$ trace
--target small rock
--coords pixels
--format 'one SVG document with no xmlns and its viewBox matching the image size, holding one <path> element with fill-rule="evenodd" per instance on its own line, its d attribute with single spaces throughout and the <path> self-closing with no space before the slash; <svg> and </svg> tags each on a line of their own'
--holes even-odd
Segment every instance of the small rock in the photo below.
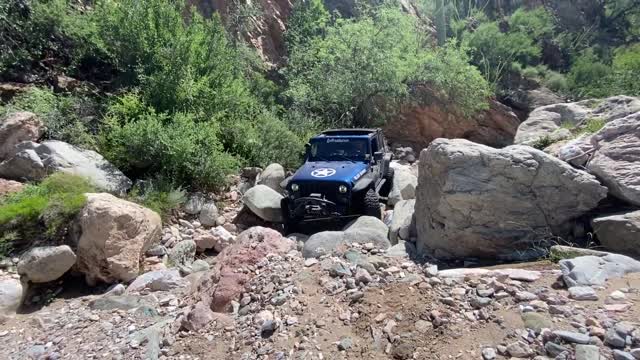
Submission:
<svg viewBox="0 0 640 360">
<path fill-rule="evenodd" d="M 598 346 L 594 345 L 577 345 L 575 349 L 575 360 L 600 360 L 600 355 Z"/>
<path fill-rule="evenodd" d="M 272 335 L 278 327 L 278 323 L 276 321 L 272 320 L 266 320 L 261 326 L 261 333 L 263 337 L 268 337 Z"/>
<path fill-rule="evenodd" d="M 590 340 L 590 338 L 588 335 L 579 333 L 561 330 L 558 330 L 553 332 L 553 334 L 561 338 L 566 341 L 571 343 L 582 344 L 589 344 Z"/>
<path fill-rule="evenodd" d="M 519 302 L 532 301 L 538 299 L 538 296 L 530 292 L 524 291 L 517 291 L 515 295 L 516 300 L 521 301 Z"/>
<path fill-rule="evenodd" d="M 552 328 L 553 324 L 552 321 L 542 314 L 534 312 L 529 312 L 522 314 L 522 319 L 526 328 L 531 329 L 538 333 L 545 328 Z"/>
<path fill-rule="evenodd" d="M 617 350 L 613 350 L 613 356 L 614 360 L 636 360 L 634 356 L 631 353 L 615 349 Z"/>
<path fill-rule="evenodd" d="M 552 356 L 555 357 L 568 350 L 566 347 L 560 345 L 550 341 L 546 343 L 545 343 L 544 347 L 547 353 Z"/>
<path fill-rule="evenodd" d="M 570 288 L 569 289 L 570 297 L 575 300 L 584 301 L 594 301 L 599 299 L 594 289 L 588 286 L 575 286 Z"/>
<path fill-rule="evenodd" d="M 161 257 L 165 255 L 167 251 L 165 247 L 161 245 L 154 245 L 156 246 L 152 246 L 149 250 L 147 250 L 145 254 L 148 256 L 154 256 Z"/>
<path fill-rule="evenodd" d="M 605 338 L 604 342 L 611 347 L 616 348 L 624 348 L 626 344 L 626 343 L 625 339 L 618 334 L 614 329 L 609 329 L 605 334 Z"/>
<path fill-rule="evenodd" d="M 512 343 L 507 346 L 506 352 L 513 357 L 522 358 L 528 358 L 533 352 L 529 345 L 522 341 L 519 341 Z"/>
<path fill-rule="evenodd" d="M 349 350 L 352 347 L 353 343 L 352 339 L 348 337 L 344 337 L 337 343 L 338 350 L 343 351 Z"/>
<path fill-rule="evenodd" d="M 373 279 L 371 275 L 370 275 L 368 271 L 362 268 L 358 268 L 355 275 L 355 279 L 357 283 L 368 284 L 373 281 Z"/>
<path fill-rule="evenodd" d="M 309 259 L 305 259 L 304 264 L 305 267 L 310 267 L 317 264 L 319 262 L 318 259 L 314 258 L 307 258 Z"/>
<path fill-rule="evenodd" d="M 488 347 L 482 349 L 482 356 L 484 360 L 492 360 L 496 358 L 496 350 L 493 348 Z"/>
</svg>

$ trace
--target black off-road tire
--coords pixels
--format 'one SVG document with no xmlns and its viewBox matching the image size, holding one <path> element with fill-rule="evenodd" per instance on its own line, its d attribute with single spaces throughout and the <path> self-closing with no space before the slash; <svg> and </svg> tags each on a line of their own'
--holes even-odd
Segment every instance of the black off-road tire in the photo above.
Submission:
<svg viewBox="0 0 640 360">
<path fill-rule="evenodd" d="M 378 193 L 373 189 L 369 189 L 366 193 L 364 197 L 363 206 L 363 214 L 367 216 L 372 216 L 381 219 L 382 215 Z"/>
<path fill-rule="evenodd" d="M 289 216 L 288 205 L 288 200 L 286 197 L 281 200 L 281 206 L 283 221 L 283 230 L 284 236 L 297 231 L 297 221 Z"/>
<path fill-rule="evenodd" d="M 389 166 L 384 176 L 385 182 L 381 188 L 380 191 L 380 195 L 387 198 L 392 188 L 394 176 L 395 172 L 394 169 Z"/>
</svg>

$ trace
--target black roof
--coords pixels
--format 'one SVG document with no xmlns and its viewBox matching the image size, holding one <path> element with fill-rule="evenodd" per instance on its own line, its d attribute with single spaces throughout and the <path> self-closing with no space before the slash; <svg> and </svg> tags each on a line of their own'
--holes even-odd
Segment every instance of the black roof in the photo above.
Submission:
<svg viewBox="0 0 640 360">
<path fill-rule="evenodd" d="M 367 135 L 375 133 L 380 129 L 352 128 L 354 129 L 352 129 L 333 129 L 327 130 L 322 132 L 322 134 L 327 135 Z"/>
</svg>

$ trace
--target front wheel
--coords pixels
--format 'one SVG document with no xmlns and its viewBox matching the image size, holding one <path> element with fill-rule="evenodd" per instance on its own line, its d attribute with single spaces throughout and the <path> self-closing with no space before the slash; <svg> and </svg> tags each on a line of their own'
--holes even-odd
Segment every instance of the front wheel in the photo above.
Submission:
<svg viewBox="0 0 640 360">
<path fill-rule="evenodd" d="M 369 189 L 366 193 L 364 199 L 364 212 L 363 210 L 364 215 L 371 216 L 381 219 L 381 211 L 379 197 L 378 193 L 373 189 Z"/>
<path fill-rule="evenodd" d="M 387 197 L 392 189 L 393 183 L 394 174 L 395 172 L 393 168 L 389 166 L 384 176 L 385 182 L 382 187 L 380 191 L 381 196 Z"/>
</svg>

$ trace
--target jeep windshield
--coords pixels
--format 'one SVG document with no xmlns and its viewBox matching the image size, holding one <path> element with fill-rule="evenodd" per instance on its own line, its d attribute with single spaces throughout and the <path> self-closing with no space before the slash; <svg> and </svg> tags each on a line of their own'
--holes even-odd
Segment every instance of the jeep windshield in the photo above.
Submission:
<svg viewBox="0 0 640 360">
<path fill-rule="evenodd" d="M 337 137 L 335 138 L 330 138 L 312 139 L 309 155 L 309 161 L 365 161 L 369 160 L 368 138 L 349 138 Z"/>
</svg>

